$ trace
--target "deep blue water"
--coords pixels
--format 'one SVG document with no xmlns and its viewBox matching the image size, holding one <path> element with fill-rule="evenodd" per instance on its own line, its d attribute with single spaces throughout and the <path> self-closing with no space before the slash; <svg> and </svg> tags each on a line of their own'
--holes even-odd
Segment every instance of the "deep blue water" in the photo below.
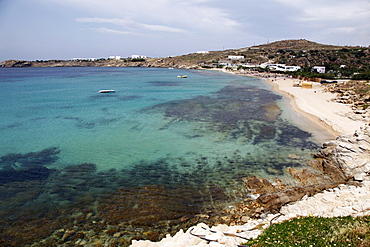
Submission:
<svg viewBox="0 0 370 247">
<path fill-rule="evenodd" d="M 12 204 L 11 200 L 20 200 L 5 186 L 25 186 L 32 192 L 33 185 L 38 194 L 27 199 L 27 203 L 51 203 L 53 208 L 74 202 L 88 193 L 98 194 L 125 188 L 159 185 L 174 189 L 184 184 L 208 191 L 210 185 L 217 186 L 233 199 L 239 194 L 242 176 L 257 175 L 272 179 L 277 177 L 286 181 L 291 181 L 285 167 L 292 166 L 297 167 L 306 166 L 311 153 L 317 150 L 321 140 L 313 138 L 311 132 L 319 133 L 323 140 L 327 134 L 312 128 L 307 121 L 290 109 L 287 100 L 271 91 L 271 86 L 259 79 L 233 75 L 212 71 L 192 71 L 151 68 L 10 68 L 0 70 L 0 183 L 2 196 L 7 198 L 7 204 L 0 204 L 0 210 L 4 215 L 10 207 L 28 208 L 27 204 Z M 100 89 L 114 89 L 116 93 L 98 94 Z M 290 154 L 301 156 L 300 160 L 289 159 Z M 42 181 L 42 185 L 34 186 L 35 181 Z M 189 78 L 176 78 L 186 73 Z"/>
</svg>

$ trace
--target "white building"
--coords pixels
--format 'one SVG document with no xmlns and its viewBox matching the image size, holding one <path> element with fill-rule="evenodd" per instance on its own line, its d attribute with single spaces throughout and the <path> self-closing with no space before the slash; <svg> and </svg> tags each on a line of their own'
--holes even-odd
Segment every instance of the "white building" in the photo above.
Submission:
<svg viewBox="0 0 370 247">
<path fill-rule="evenodd" d="M 148 56 L 138 55 L 133 55 L 132 54 L 131 59 L 146 59 L 147 57 Z"/>
<path fill-rule="evenodd" d="M 292 72 L 300 70 L 302 68 L 299 66 L 285 66 L 285 71 L 286 71 Z"/>
<path fill-rule="evenodd" d="M 235 56 L 229 55 L 228 58 L 230 60 L 243 60 L 241 61 L 245 60 L 245 57 L 243 56 Z"/>
<path fill-rule="evenodd" d="M 110 56 L 109 59 L 116 60 L 120 60 L 121 58 L 121 56 Z"/>
<path fill-rule="evenodd" d="M 96 58 L 74 58 L 70 60 L 74 61 L 95 61 L 99 59 Z"/>
<path fill-rule="evenodd" d="M 195 53 L 200 54 L 209 54 L 209 51 L 198 51 Z"/>
<path fill-rule="evenodd" d="M 272 71 L 288 71 L 292 72 L 297 71 L 302 68 L 299 66 L 287 66 L 284 64 L 261 64 L 261 66 L 259 67 L 266 68 L 267 68 Z"/>
<path fill-rule="evenodd" d="M 323 66 L 316 66 L 312 67 L 312 70 L 317 72 L 318 73 L 325 73 L 325 67 Z"/>
</svg>

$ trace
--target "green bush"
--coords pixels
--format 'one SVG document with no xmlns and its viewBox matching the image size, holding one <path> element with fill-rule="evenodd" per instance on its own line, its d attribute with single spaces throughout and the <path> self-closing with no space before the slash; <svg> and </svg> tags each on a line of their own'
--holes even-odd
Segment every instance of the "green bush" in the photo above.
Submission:
<svg viewBox="0 0 370 247">
<path fill-rule="evenodd" d="M 352 246 L 361 247 L 370 246 L 370 216 L 365 217 L 360 217 L 356 218 L 350 217 L 323 218 L 315 217 L 296 218 L 282 223 L 274 224 L 265 230 L 258 238 L 249 241 L 246 245 L 254 247 L 277 246 L 299 246 L 303 247 L 314 246 Z"/>
</svg>

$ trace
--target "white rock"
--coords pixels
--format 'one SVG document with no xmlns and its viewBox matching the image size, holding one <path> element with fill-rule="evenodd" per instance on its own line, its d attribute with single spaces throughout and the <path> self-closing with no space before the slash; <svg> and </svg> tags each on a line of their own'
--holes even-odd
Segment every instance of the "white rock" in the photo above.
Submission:
<svg viewBox="0 0 370 247">
<path fill-rule="evenodd" d="M 359 173 L 354 175 L 354 180 L 358 181 L 362 181 L 365 180 L 365 179 L 367 175 L 366 173 Z"/>
<path fill-rule="evenodd" d="M 209 241 L 217 241 L 221 239 L 222 237 L 220 234 L 216 233 L 212 234 L 209 234 L 205 236 L 205 239 Z"/>
<path fill-rule="evenodd" d="M 210 242 L 209 245 L 209 247 L 224 247 L 226 246 L 217 242 Z"/>
</svg>

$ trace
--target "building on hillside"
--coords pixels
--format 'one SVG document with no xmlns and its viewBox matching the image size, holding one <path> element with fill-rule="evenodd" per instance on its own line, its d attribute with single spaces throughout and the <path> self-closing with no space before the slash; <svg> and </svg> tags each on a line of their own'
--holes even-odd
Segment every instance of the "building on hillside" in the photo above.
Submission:
<svg viewBox="0 0 370 247">
<path fill-rule="evenodd" d="M 285 71 L 292 72 L 293 72 L 297 71 L 301 69 L 301 66 L 285 66 Z"/>
<path fill-rule="evenodd" d="M 121 56 L 110 56 L 109 59 L 114 60 L 120 60 L 121 58 Z"/>
<path fill-rule="evenodd" d="M 292 72 L 297 71 L 302 68 L 299 66 L 288 66 L 284 64 L 263 64 L 259 67 L 266 68 L 267 68 L 272 71 L 283 71 L 283 72 L 287 71 Z"/>
<path fill-rule="evenodd" d="M 95 58 L 74 58 L 70 60 L 74 61 L 96 61 L 99 59 Z"/>
<path fill-rule="evenodd" d="M 133 55 L 132 54 L 131 59 L 145 59 L 143 60 L 147 59 L 147 56 L 139 55 Z"/>
<path fill-rule="evenodd" d="M 260 66 L 263 68 L 267 68 L 272 71 L 285 71 L 285 64 L 265 64 Z"/>
<path fill-rule="evenodd" d="M 242 56 L 229 55 L 228 58 L 230 60 L 239 61 L 243 61 L 246 59 L 244 58 L 246 57 Z"/>
<path fill-rule="evenodd" d="M 209 54 L 209 51 L 198 51 L 195 53 L 200 54 Z"/>
<path fill-rule="evenodd" d="M 234 64 L 233 64 L 229 61 L 231 60 L 219 60 L 218 63 L 218 65 L 221 65 L 227 67 L 234 67 L 238 65 Z"/>
<path fill-rule="evenodd" d="M 318 73 L 325 73 L 325 67 L 323 66 L 314 66 L 313 68 L 312 66 L 312 71 L 316 71 Z"/>
</svg>

